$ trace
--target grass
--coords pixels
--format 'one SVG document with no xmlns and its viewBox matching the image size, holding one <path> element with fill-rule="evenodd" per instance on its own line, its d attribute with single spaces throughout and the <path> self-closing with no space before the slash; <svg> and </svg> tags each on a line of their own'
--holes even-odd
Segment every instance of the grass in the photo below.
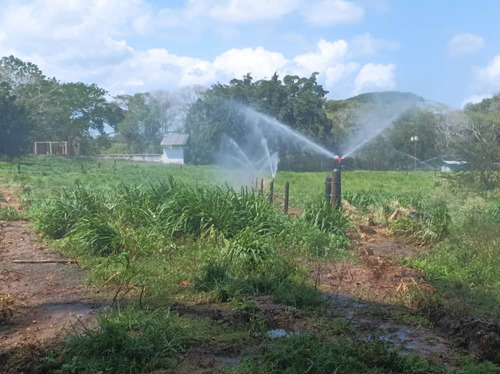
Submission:
<svg viewBox="0 0 500 374">
<path fill-rule="evenodd" d="M 249 360 L 230 372 L 239 374 L 248 373 L 261 373 L 265 374 L 282 373 L 298 374 L 303 373 L 319 374 L 326 373 L 372 374 L 385 373 L 405 373 L 410 374 L 444 373 L 444 370 L 427 362 L 415 356 L 401 356 L 399 352 L 390 345 L 383 342 L 368 343 L 361 341 L 334 341 L 322 340 L 306 334 L 301 334 L 292 338 L 284 339 L 264 351 L 261 359 Z"/>
<path fill-rule="evenodd" d="M 21 220 L 24 218 L 22 213 L 16 210 L 9 207 L 0 206 L 0 221 L 4 220 L 5 221 L 10 221 Z"/>
<path fill-rule="evenodd" d="M 114 311 L 100 316 L 99 329 L 70 337 L 59 360 L 62 372 L 126 372 L 135 373 L 172 368 L 189 347 L 211 340 L 229 341 L 237 347 L 247 342 L 263 348 L 231 372 L 237 373 L 322 372 L 377 373 L 446 373 L 443 369 L 411 356 L 406 356 L 384 343 L 340 340 L 354 335 L 351 327 L 340 321 L 332 321 L 333 334 L 313 336 L 305 334 L 274 342 L 255 342 L 254 332 L 263 328 L 266 322 L 255 318 L 244 331 L 233 326 L 216 326 L 201 319 L 190 321 L 169 312 L 168 307 L 174 302 L 190 301 L 229 304 L 252 315 L 259 311 L 252 297 L 269 294 L 274 302 L 316 314 L 322 308 L 322 298 L 305 263 L 333 261 L 350 256 L 351 241 L 348 234 L 356 224 L 372 222 L 389 227 L 394 234 L 428 249 L 428 253 L 412 259 L 410 265 L 420 269 L 438 290 L 437 306 L 459 316 L 470 315 L 500 319 L 500 270 L 499 253 L 500 197 L 498 190 L 485 193 L 463 189 L 432 173 L 370 172 L 343 172 L 343 197 L 350 204 L 343 214 L 334 210 L 323 200 L 325 173 L 278 172 L 275 182 L 275 204 L 267 200 L 267 180 L 263 197 L 250 187 L 241 189 L 240 183 L 256 179 L 251 176 L 214 167 L 156 165 L 104 160 L 27 157 L 21 160 L 21 173 L 17 173 L 17 163 L 0 162 L 1 181 L 19 189 L 27 216 L 53 247 L 78 259 L 80 265 L 89 270 L 88 282 L 99 286 L 105 283 L 116 293 L 116 300 L 131 305 L 125 312 Z M 456 373 L 493 373 L 499 368 L 488 363 L 464 363 Z M 399 322 L 414 325 L 427 325 L 429 321 L 417 314 L 401 314 Z M 282 205 L 285 181 L 290 181 L 290 215 L 282 214 Z M 392 222 L 387 219 L 396 209 L 417 212 L 412 216 L 403 216 Z M 0 214 L 18 219 L 15 211 L 2 208 Z"/>
</svg>

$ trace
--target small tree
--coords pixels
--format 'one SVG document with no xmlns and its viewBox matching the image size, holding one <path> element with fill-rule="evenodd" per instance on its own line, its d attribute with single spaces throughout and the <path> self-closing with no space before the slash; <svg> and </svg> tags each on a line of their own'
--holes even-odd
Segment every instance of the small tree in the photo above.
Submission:
<svg viewBox="0 0 500 374">
<path fill-rule="evenodd" d="M 11 92 L 11 88 L 9 84 L 5 82 L 0 82 L 0 154 L 11 156 L 15 156 L 21 154 L 29 145 L 29 134 L 31 130 L 31 125 L 27 118 L 25 108 L 15 105 L 16 97 Z"/>
<path fill-rule="evenodd" d="M 480 103 L 476 104 L 468 104 L 464 111 L 467 118 L 463 123 L 457 134 L 456 141 L 454 145 L 457 153 L 463 160 L 467 161 L 467 169 L 478 173 L 480 182 L 483 187 L 487 189 L 492 189 L 500 185 L 500 94 L 496 94 L 493 98 L 484 100 Z"/>
</svg>

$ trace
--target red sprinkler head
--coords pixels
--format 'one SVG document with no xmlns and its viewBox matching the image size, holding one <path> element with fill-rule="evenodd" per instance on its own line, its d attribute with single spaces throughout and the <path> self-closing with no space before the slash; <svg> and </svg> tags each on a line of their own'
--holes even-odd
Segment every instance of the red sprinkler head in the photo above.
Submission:
<svg viewBox="0 0 500 374">
<path fill-rule="evenodd" d="M 341 164 L 343 157 L 344 156 L 337 156 L 337 157 L 339 164 Z"/>
</svg>

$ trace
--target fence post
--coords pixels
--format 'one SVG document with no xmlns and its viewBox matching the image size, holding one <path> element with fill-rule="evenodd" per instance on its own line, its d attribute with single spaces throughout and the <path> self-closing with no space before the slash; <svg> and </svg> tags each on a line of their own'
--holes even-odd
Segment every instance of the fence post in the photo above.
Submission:
<svg viewBox="0 0 500 374">
<path fill-rule="evenodd" d="M 98 163 L 98 167 L 100 170 L 101 166 L 101 163 L 99 161 Z"/>
<path fill-rule="evenodd" d="M 341 206 L 341 173 L 340 169 L 334 169 L 333 172 L 332 193 L 333 197 L 332 202 L 332 207 L 337 208 L 335 209 L 340 210 Z"/>
<path fill-rule="evenodd" d="M 262 177 L 261 182 L 260 191 L 260 195 L 263 195 L 264 189 L 264 180 Z"/>
<path fill-rule="evenodd" d="M 325 182 L 325 198 L 329 204 L 331 202 L 332 192 L 332 178 L 331 176 L 327 176 Z"/>
<path fill-rule="evenodd" d="M 84 165 L 82 162 L 81 167 L 82 174 L 84 171 Z"/>
<path fill-rule="evenodd" d="M 114 166 L 116 169 L 116 159 L 114 159 Z"/>
<path fill-rule="evenodd" d="M 22 173 L 21 172 L 21 164 L 19 161 L 17 167 L 18 174 Z"/>
<path fill-rule="evenodd" d="M 273 201 L 274 187 L 274 180 L 271 180 L 270 185 L 269 200 L 272 204 Z"/>
<path fill-rule="evenodd" d="M 289 202 L 289 183 L 287 180 L 285 187 L 285 193 L 284 208 L 284 212 L 286 213 L 288 212 Z"/>
</svg>

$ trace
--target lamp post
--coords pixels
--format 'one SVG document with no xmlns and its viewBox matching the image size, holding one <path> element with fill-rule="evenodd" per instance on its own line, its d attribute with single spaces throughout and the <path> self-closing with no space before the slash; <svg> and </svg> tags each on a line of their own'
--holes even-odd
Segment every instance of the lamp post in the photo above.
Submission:
<svg viewBox="0 0 500 374">
<path fill-rule="evenodd" d="M 419 139 L 418 136 L 415 135 L 410 138 L 411 141 L 414 142 L 414 159 L 415 167 L 415 171 L 417 171 L 417 166 L 416 149 L 416 143 L 418 140 Z"/>
</svg>

